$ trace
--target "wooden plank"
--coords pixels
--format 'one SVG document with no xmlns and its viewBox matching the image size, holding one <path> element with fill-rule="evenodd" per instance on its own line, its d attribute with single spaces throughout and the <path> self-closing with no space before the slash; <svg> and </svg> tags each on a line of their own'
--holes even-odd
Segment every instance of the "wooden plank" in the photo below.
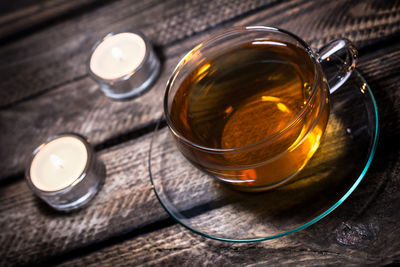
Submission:
<svg viewBox="0 0 400 267">
<path fill-rule="evenodd" d="M 107 32 L 124 28 L 130 28 L 134 25 L 145 32 L 151 39 L 156 46 L 161 46 L 205 30 L 216 25 L 226 22 L 243 13 L 268 5 L 268 2 L 254 4 L 250 6 L 241 2 L 216 2 L 215 5 L 225 5 L 224 13 L 216 6 L 204 4 L 200 6 L 196 3 L 175 6 L 174 2 L 156 5 L 151 2 L 140 1 L 140 5 L 131 5 L 131 3 L 119 2 L 101 9 L 91 14 L 84 15 L 73 21 L 59 24 L 24 40 L 3 48 L 0 54 L 3 79 L 0 80 L 0 87 L 6 89 L 2 91 L 0 106 L 6 105 L 46 90 L 50 90 L 65 83 L 86 75 L 85 61 L 92 45 L 100 36 Z M 373 13 L 369 4 L 359 5 L 349 8 L 346 1 L 329 4 L 324 12 L 320 11 L 318 2 L 305 2 L 300 4 L 293 2 L 285 2 L 259 13 L 259 17 L 250 15 L 247 20 L 243 20 L 239 25 L 260 24 L 280 26 L 291 30 L 305 38 L 311 33 L 316 35 L 311 39 L 324 41 L 340 34 L 358 40 L 365 38 L 370 39 L 384 36 L 397 31 L 399 27 L 399 11 L 394 7 L 385 5 L 382 11 L 379 5 L 373 7 Z M 338 25 L 330 25 L 325 18 L 334 16 L 332 12 L 336 12 L 346 19 Z M 357 17 L 357 13 L 353 15 L 359 9 L 368 11 L 365 17 Z M 295 23 L 287 17 L 297 17 L 303 23 Z M 322 39 L 318 34 L 323 32 L 326 38 Z M 367 23 L 359 23 L 361 19 Z M 44 43 L 43 40 L 52 40 Z M 180 23 L 183 18 L 185 23 Z"/>
<path fill-rule="evenodd" d="M 0 265 L 38 263 L 44 261 L 57 261 L 59 254 L 76 251 L 85 246 L 93 249 L 115 236 L 125 234 L 168 217 L 156 200 L 149 181 L 147 166 L 147 156 L 151 134 L 142 137 L 106 150 L 100 154 L 107 168 L 107 178 L 103 188 L 90 205 L 85 208 L 70 214 L 57 213 L 35 198 L 22 180 L 0 189 L 0 255 L 2 255 Z M 372 259 L 370 263 L 377 263 L 380 258 L 374 256 L 379 249 L 382 257 L 395 258 L 400 247 L 400 243 L 395 235 L 389 234 L 399 227 L 398 202 L 399 192 L 395 190 L 399 185 L 398 173 L 400 169 L 398 161 L 399 152 L 390 141 L 399 136 L 400 128 L 398 123 L 388 130 L 386 126 L 391 124 L 392 115 L 398 121 L 400 117 L 398 87 L 399 57 L 397 46 L 369 55 L 366 62 L 362 58 L 361 66 L 366 66 L 365 73 L 375 85 L 378 105 L 385 103 L 391 111 L 384 111 L 381 115 L 382 129 L 380 146 L 372 168 L 360 186 L 343 207 L 309 230 L 288 237 L 290 249 L 283 249 L 284 253 L 297 252 L 305 244 L 313 251 L 319 251 L 323 260 L 323 252 L 332 251 L 333 255 L 342 255 L 338 260 L 349 260 L 345 253 L 350 253 L 356 257 L 367 256 Z M 129 260 L 133 263 L 152 263 L 183 262 L 186 254 L 191 259 L 198 255 L 197 247 L 190 249 L 190 241 L 204 248 L 204 242 L 198 243 L 197 237 L 189 239 L 181 238 L 181 228 L 174 228 L 176 232 L 171 234 L 170 230 L 157 231 L 155 235 L 143 236 L 140 242 L 135 238 L 132 242 L 147 248 L 146 242 L 151 242 L 169 234 L 174 241 L 154 244 L 161 253 L 159 258 L 156 253 L 153 259 L 147 250 L 145 255 L 135 249 Z M 387 74 L 392 72 L 393 76 L 374 76 L 375 70 L 372 66 L 381 61 L 387 61 L 384 66 Z M 105 254 L 115 260 L 120 247 L 111 243 L 110 248 L 105 248 Z M 261 247 L 259 251 L 250 245 L 247 250 L 238 248 L 238 251 L 261 252 L 266 249 L 272 253 L 278 250 Z M 98 254 L 82 258 L 82 263 L 94 259 L 104 259 Z M 212 248 L 211 258 L 219 254 L 219 246 Z M 303 250 L 300 256 L 309 257 L 316 254 Z M 367 247 L 367 255 L 354 248 Z M 177 253 L 165 254 L 165 247 L 169 248 Z M 261 263 L 270 263 L 269 259 L 266 255 Z M 241 261 L 231 254 L 232 260 Z M 121 243 L 129 248 L 131 243 Z M 389 244 L 391 249 L 382 249 Z M 286 245 L 279 240 L 276 244 Z M 225 258 L 217 258 L 221 263 Z M 136 260 L 135 253 L 140 253 Z M 278 260 L 279 256 L 272 259 Z"/>
<path fill-rule="evenodd" d="M 370 213 L 351 220 L 347 214 L 340 218 L 345 209 L 350 209 L 354 212 L 357 212 L 356 204 L 362 205 L 363 200 L 351 198 L 342 207 L 335 211 L 335 214 L 300 232 L 281 238 L 258 243 L 243 244 L 227 243 L 210 240 L 191 233 L 181 226 L 176 225 L 141 236 L 136 237 L 115 245 L 101 249 L 89 254 L 79 254 L 78 258 L 68 259 L 57 266 L 95 266 L 99 263 L 106 265 L 152 266 L 156 265 L 181 266 L 191 265 L 196 266 L 210 265 L 215 266 L 265 266 L 288 265 L 292 266 L 351 265 L 382 265 L 397 263 L 400 259 L 397 252 L 400 247 L 399 242 L 395 236 L 390 234 L 386 237 L 385 233 L 377 232 L 375 215 Z M 342 231 L 346 231 L 346 237 L 356 241 L 354 245 L 345 245 L 340 243 Z M 368 224 L 358 222 L 358 220 L 373 221 Z M 374 211 L 380 205 L 374 203 Z M 377 235 L 371 239 L 371 232 Z M 397 229 L 395 224 L 391 230 Z M 386 243 L 390 241 L 390 249 Z"/>
<path fill-rule="evenodd" d="M 163 45 L 194 34 L 233 18 L 243 13 L 270 4 L 273 0 L 257 1 L 247 5 L 245 1 L 234 1 L 220 0 L 209 3 L 200 1 L 185 2 L 185 4 L 175 0 L 167 1 L 149 0 L 145 1 L 122 1 L 114 2 L 104 7 L 77 17 L 72 21 L 66 21 L 2 48 L 0 52 L 0 68 L 2 75 L 0 79 L 0 88 L 5 88 L 0 93 L 0 107 L 45 91 L 53 89 L 61 85 L 86 75 L 86 68 L 85 64 L 91 48 L 102 36 L 109 32 L 138 28 L 148 35 L 152 42 L 157 46 Z M 224 9 L 219 8 L 224 5 Z"/>
<path fill-rule="evenodd" d="M 61 251 L 67 251 L 83 243 L 89 243 L 107 238 L 118 233 L 122 233 L 166 217 L 166 213 L 162 209 L 153 194 L 147 171 L 147 156 L 150 138 L 147 136 L 106 152 L 100 155 L 106 166 L 107 176 L 105 183 L 101 191 L 88 207 L 70 214 L 58 213 L 52 210 L 32 195 L 24 181 L 19 182 L 1 189 L 0 226 L 1 231 L 0 236 L 1 244 L 0 249 L 1 261 L 0 265 L 6 265 L 10 264 L 17 265 L 38 261 L 43 257 L 55 255 Z"/>
<path fill-rule="evenodd" d="M 5 17 L 5 19 L 1 19 L 0 21 L 3 21 L 8 20 L 8 17 L 19 17 L 19 15 L 15 15 L 16 14 L 18 14 L 18 10 L 25 10 L 23 9 L 28 8 L 33 5 L 40 1 L 30 0 L 15 0 L 17 1 L 7 2 L 1 2 L 0 5 L 0 16 Z M 22 11 L 22 14 L 26 12 Z M 14 15 L 11 15 L 11 14 L 15 14 Z M 42 1 L 43 2 L 47 0 Z"/>
<path fill-rule="evenodd" d="M 212 34 L 221 30 L 222 26 L 203 33 L 198 34 L 184 40 L 163 47 L 160 51 L 164 58 L 163 69 L 160 77 L 150 92 L 135 100 L 127 102 L 114 102 L 106 98 L 99 92 L 95 83 L 85 76 L 75 81 L 59 87 L 55 90 L 46 93 L 38 98 L 31 99 L 0 112 L 0 127 L 8 130 L 0 132 L 0 179 L 23 171 L 25 163 L 33 148 L 49 136 L 60 132 L 75 131 L 89 137 L 96 144 L 104 142 L 109 138 L 139 129 L 156 120 L 162 113 L 162 100 L 166 82 L 175 65 L 188 50 Z M 281 4 L 226 23 L 223 27 L 254 24 L 263 25 L 276 25 L 294 31 L 315 46 L 320 44 L 320 39 L 328 40 L 340 35 L 351 38 L 356 42 L 359 47 L 363 47 L 382 34 L 389 38 L 397 29 L 396 24 L 384 27 L 379 33 L 373 30 L 367 31 L 354 35 L 355 29 L 360 29 L 360 25 L 355 23 L 344 33 L 340 27 L 336 27 L 306 31 L 307 27 L 313 30 L 313 26 L 330 14 L 319 15 L 310 20 L 308 15 L 300 10 L 315 8 L 316 3 L 306 1 L 301 8 L 291 2 Z M 372 25 L 386 25 L 387 20 L 375 19 L 373 15 L 365 20 L 372 20 Z M 175 38 L 183 38 L 180 34 L 172 32 L 168 43 Z M 295 18 L 292 20 L 284 19 L 291 16 Z M 153 33 L 155 37 L 156 31 L 149 28 Z M 160 43 L 165 39 L 158 39 Z M 54 71 L 52 67 L 48 71 Z"/>
<path fill-rule="evenodd" d="M 82 0 L 76 1 L 56 0 L 50 1 L 46 0 L 38 1 L 28 1 L 23 1 L 9 2 L 4 6 L 0 5 L 0 43 L 9 42 L 16 38 L 19 35 L 24 35 L 41 29 L 47 25 L 60 21 L 60 20 L 74 14 L 81 13 L 86 9 L 95 7 L 93 0 Z M 101 6 L 103 2 L 97 2 L 97 6 Z"/>
</svg>

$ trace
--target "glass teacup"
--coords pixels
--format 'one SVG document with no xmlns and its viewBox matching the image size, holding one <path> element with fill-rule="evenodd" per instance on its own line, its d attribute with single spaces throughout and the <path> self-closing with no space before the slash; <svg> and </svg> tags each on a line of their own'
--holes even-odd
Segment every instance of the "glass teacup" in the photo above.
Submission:
<svg viewBox="0 0 400 267">
<path fill-rule="evenodd" d="M 260 191 L 270 189 L 285 183 L 297 174 L 306 164 L 318 148 L 329 117 L 329 94 L 341 86 L 350 75 L 355 66 L 357 53 L 353 45 L 347 39 L 339 39 L 331 41 L 316 53 L 302 40 L 292 33 L 272 27 L 255 26 L 235 28 L 221 33 L 198 45 L 183 58 L 174 71 L 167 85 L 164 101 L 164 110 L 168 126 L 181 153 L 195 166 L 219 180 L 244 191 Z M 330 61 L 332 55 L 343 58 L 341 68 L 333 75 L 327 78 L 320 64 Z"/>
</svg>

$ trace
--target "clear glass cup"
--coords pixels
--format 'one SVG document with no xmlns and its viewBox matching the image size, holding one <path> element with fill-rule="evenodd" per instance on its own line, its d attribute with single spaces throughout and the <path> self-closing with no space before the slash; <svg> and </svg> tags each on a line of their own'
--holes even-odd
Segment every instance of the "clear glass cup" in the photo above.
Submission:
<svg viewBox="0 0 400 267">
<path fill-rule="evenodd" d="M 292 33 L 276 28 L 260 26 L 234 28 L 214 36 L 197 46 L 185 56 L 177 66 L 168 82 L 164 100 L 164 112 L 168 126 L 180 151 L 193 165 L 217 179 L 242 191 L 262 191 L 276 187 L 286 182 L 296 175 L 307 163 L 318 148 L 329 117 L 329 95 L 338 88 L 347 80 L 355 66 L 357 57 L 357 52 L 351 42 L 345 39 L 337 39 L 330 42 L 314 53 L 310 47 L 301 39 Z M 302 50 L 304 62 L 310 62 L 309 67 L 312 71 L 312 82 L 304 85 L 303 89 L 307 91 L 307 97 L 301 108 L 288 123 L 283 124 L 272 134 L 261 139 L 243 146 L 224 148 L 218 148 L 204 145 L 190 139 L 175 124 L 171 116 L 171 110 L 176 94 L 181 86 L 193 72 L 209 60 L 222 55 L 228 51 L 242 46 L 249 43 L 275 43 L 273 42 L 285 43 Z M 338 69 L 336 64 L 334 74 L 329 68 L 332 54 L 341 59 L 342 67 Z M 270 123 L 267 119 L 264 123 Z"/>
</svg>

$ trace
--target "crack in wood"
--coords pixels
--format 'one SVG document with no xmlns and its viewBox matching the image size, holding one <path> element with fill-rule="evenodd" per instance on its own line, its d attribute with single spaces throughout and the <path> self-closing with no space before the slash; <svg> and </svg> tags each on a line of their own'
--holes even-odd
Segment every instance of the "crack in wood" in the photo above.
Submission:
<svg viewBox="0 0 400 267">
<path fill-rule="evenodd" d="M 139 128 L 135 128 L 130 131 L 119 134 L 115 136 L 113 136 L 102 142 L 98 144 L 94 147 L 96 151 L 99 151 L 107 149 L 121 144 L 140 137 L 149 133 L 153 132 L 158 122 L 158 120 L 156 121 L 152 121 L 144 125 Z M 159 129 L 165 128 L 167 124 L 165 120 L 161 120 L 159 125 Z"/>
<path fill-rule="evenodd" d="M 0 111 L 5 110 L 12 107 L 24 102 L 27 101 L 34 99 L 43 95 L 51 91 L 58 89 L 71 83 L 77 82 L 88 77 L 88 74 L 84 74 L 73 78 L 73 79 L 68 80 L 58 84 L 42 90 L 35 93 L 36 94 L 29 95 L 27 96 L 10 103 L 0 106 Z"/>
</svg>

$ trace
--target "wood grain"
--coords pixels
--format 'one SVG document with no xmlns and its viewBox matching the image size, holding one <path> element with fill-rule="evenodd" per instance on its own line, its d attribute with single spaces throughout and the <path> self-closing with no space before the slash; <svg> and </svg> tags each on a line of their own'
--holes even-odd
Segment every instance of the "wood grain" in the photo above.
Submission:
<svg viewBox="0 0 400 267">
<path fill-rule="evenodd" d="M 0 93 L 0 107 L 8 104 L 52 89 L 86 75 L 86 61 L 92 46 L 103 36 L 109 32 L 137 28 L 141 30 L 148 36 L 155 46 L 170 43 L 208 28 L 233 18 L 239 14 L 270 3 L 273 0 L 257 1 L 247 4 L 243 1 L 232 1 L 222 0 L 205 3 L 201 1 L 191 1 L 181 5 L 177 0 L 167 1 L 146 0 L 148 1 L 118 1 L 89 13 L 82 14 L 73 20 L 57 24 L 26 38 L 3 47 L 0 53 L 1 62 L 0 67 L 2 74 L 0 81 L 0 88 L 8 88 Z M 217 8 L 224 5 L 224 9 Z"/>
<path fill-rule="evenodd" d="M 155 46 L 164 46 L 219 26 L 240 25 L 269 25 L 282 27 L 292 31 L 318 47 L 328 40 L 338 36 L 347 37 L 355 41 L 370 40 L 385 37 L 399 30 L 400 13 L 396 1 L 389 5 L 377 5 L 373 2 L 357 3 L 343 0 L 328 3 L 321 12 L 319 1 L 299 1 L 278 2 L 270 0 L 249 2 L 245 1 L 228 1 L 224 0 L 214 1 L 210 4 L 202 1 L 191 1 L 179 6 L 175 1 L 159 3 L 153 0 L 132 3 L 128 1 L 119 1 L 89 13 L 80 15 L 73 20 L 60 23 L 4 47 L 0 52 L 0 68 L 2 75 L 0 79 L 0 87 L 5 89 L 1 91 L 0 106 L 5 106 L 56 88 L 86 75 L 85 63 L 91 47 L 99 38 L 107 32 L 124 29 L 139 28 L 149 37 Z M 335 25 L 327 18 L 339 17 Z"/>
<path fill-rule="evenodd" d="M 56 213 L 34 197 L 23 180 L 0 189 L 0 238 L 1 242 L 0 255 L 4 255 L 0 265 L 37 263 L 42 262 L 58 263 L 60 254 L 78 252 L 82 247 L 86 247 L 88 256 L 82 258 L 82 262 L 102 259 L 103 252 L 115 261 L 121 246 L 131 247 L 129 241 L 119 244 L 121 240 L 113 241 L 114 237 L 136 231 L 133 243 L 138 242 L 136 236 L 142 227 L 167 218 L 167 214 L 161 208 L 152 191 L 148 176 L 147 156 L 151 134 L 105 150 L 100 154 L 107 168 L 107 179 L 100 193 L 88 207 L 71 214 Z M 348 201 L 342 207 L 320 223 L 290 240 L 293 244 L 286 249 L 281 248 L 285 243 L 278 242 L 278 248 L 266 251 L 272 254 L 282 249 L 284 253 L 297 252 L 299 257 L 318 257 L 312 251 L 333 251 L 331 257 L 320 253 L 322 260 L 334 261 L 333 256 L 343 255 L 336 260 L 344 262 L 353 260 L 371 258 L 370 263 L 378 263 L 381 257 L 389 261 L 397 259 L 400 246 L 396 236 L 387 234 L 398 228 L 397 202 L 399 183 L 399 152 L 389 141 L 382 141 L 374 163 L 366 178 Z M 400 99 L 397 88 L 399 84 L 396 78 L 374 76 L 369 60 L 386 61 L 384 67 L 393 74 L 399 71 L 398 65 L 393 63 L 398 61 L 400 56 L 394 45 L 384 53 L 380 51 L 369 55 L 366 62 L 361 58 L 363 67 L 365 62 L 365 74 L 370 76 L 371 82 L 375 84 L 374 90 L 377 94 L 378 107 L 384 102 L 392 112 L 382 113 L 380 118 L 384 126 L 389 123 L 394 114 L 400 118 L 400 112 L 397 104 Z M 198 254 L 196 247 L 180 250 L 187 240 L 180 237 L 180 231 L 177 227 L 176 233 L 171 235 L 176 240 L 170 242 L 166 239 L 167 244 L 157 241 L 159 251 L 163 251 L 163 247 L 176 243 L 175 253 L 158 258 L 160 263 L 177 262 L 184 262 L 186 257 L 193 259 Z M 149 254 L 152 249 L 139 252 L 140 257 L 132 253 L 131 263 L 158 263 L 157 259 Z M 391 140 L 400 135 L 400 127 L 396 125 L 388 130 L 382 130 L 381 140 Z M 217 257 L 219 249 L 223 249 L 225 245 L 220 244 L 212 248 L 214 252 L 208 257 L 216 258 L 221 262 L 225 259 Z M 379 248 L 387 243 L 391 242 L 391 249 L 386 249 L 382 256 L 374 256 Z M 155 239 L 160 241 L 164 235 L 170 235 L 169 229 L 157 231 Z M 307 243 L 311 247 L 311 252 L 298 251 L 298 241 L 301 247 Z M 147 247 L 146 242 L 153 242 L 151 237 L 145 236 L 138 247 Z M 260 262 L 273 264 L 273 259 L 278 260 L 278 256 L 269 259 L 268 254 Z M 90 255 L 99 247 L 104 248 L 98 254 Z M 198 237 L 192 237 L 190 242 L 199 243 Z M 247 254 L 246 246 L 239 250 Z M 248 253 L 252 253 L 254 248 L 250 245 Z M 359 247 L 367 248 L 365 255 Z M 263 245 L 257 252 L 265 251 Z M 243 263 L 250 259 L 243 257 Z M 353 257 L 342 256 L 348 253 Z M 230 254 L 233 260 L 239 260 Z M 311 263 L 305 260 L 304 264 Z"/>
<path fill-rule="evenodd" d="M 43 1 L 24 1 L 24 2 L 18 1 L 14 3 L 9 2 L 0 6 L 1 11 L 0 24 L 0 44 L 3 45 L 14 41 L 19 38 L 23 38 L 27 35 L 40 30 L 51 24 L 58 23 L 63 19 L 72 19 L 72 17 L 82 13 L 86 10 L 92 10 L 103 5 L 105 1 L 97 1 L 89 0 L 69 1 L 63 0 Z"/>
<path fill-rule="evenodd" d="M 188 265 L 201 266 L 209 265 L 216 266 L 236 266 L 240 265 L 253 266 L 264 266 L 287 265 L 292 266 L 351 265 L 382 265 L 399 262 L 400 257 L 398 253 L 399 245 L 393 236 L 390 240 L 385 240 L 385 235 L 381 231 L 378 235 L 379 241 L 368 240 L 371 231 L 375 231 L 375 224 L 366 225 L 352 221 L 344 221 L 339 218 L 330 216 L 317 224 L 292 235 L 259 243 L 241 244 L 225 243 L 206 239 L 195 235 L 178 225 L 173 226 L 148 234 L 130 239 L 122 243 L 111 246 L 86 255 L 82 255 L 78 258 L 67 260 L 59 266 L 94 266 L 100 262 L 106 266 L 114 264 L 142 266 L 165 265 L 184 266 Z M 358 240 L 363 239 L 361 244 L 346 246 L 337 241 L 340 237 L 340 229 L 348 228 L 347 236 Z M 385 246 L 387 241 L 392 242 L 390 251 L 381 251 L 379 247 Z M 373 215 L 364 216 L 363 220 L 373 217 Z M 342 211 L 340 207 L 335 213 L 339 215 Z"/>
<path fill-rule="evenodd" d="M 314 46 L 319 46 L 322 40 L 328 40 L 338 36 L 352 38 L 360 48 L 369 46 L 373 40 L 379 36 L 390 38 L 399 29 L 396 15 L 397 9 L 390 8 L 382 13 L 391 15 L 394 19 L 389 19 L 376 18 L 375 14 L 366 13 L 370 17 L 365 19 L 378 28 L 389 23 L 385 30 L 377 32 L 373 30 L 355 34 L 363 25 L 355 22 L 346 28 L 347 32 L 336 26 L 327 24 L 326 29 L 320 28 L 312 29 L 327 17 L 331 15 L 313 11 L 316 16 L 311 20 L 304 10 L 314 10 L 317 3 L 307 1 L 298 5 L 291 2 L 286 2 L 264 9 L 259 10 L 250 16 L 243 16 L 212 29 L 197 34 L 178 42 L 173 41 L 183 39 L 185 32 L 173 27 L 168 27 L 164 37 L 157 36 L 156 29 L 149 27 L 145 29 L 157 45 L 169 44 L 160 47 L 159 51 L 163 61 L 163 69 L 160 77 L 149 93 L 135 100 L 127 102 L 114 102 L 104 97 L 99 91 L 96 84 L 89 79 L 85 74 L 61 86 L 57 86 L 38 97 L 34 98 L 0 111 L 0 126 L 7 130 L 0 133 L 0 179 L 20 173 L 25 169 L 24 165 L 31 151 L 47 137 L 60 132 L 73 131 L 80 133 L 92 139 L 95 144 L 103 143 L 110 138 L 145 127 L 156 120 L 162 112 L 161 106 L 166 82 L 174 67 L 182 56 L 194 46 L 214 33 L 220 31 L 223 27 L 254 24 L 279 26 L 290 30 L 302 36 Z M 84 60 L 82 55 L 80 63 L 75 61 L 67 62 L 71 59 L 54 51 L 49 54 L 57 53 L 64 66 L 70 65 L 84 69 Z M 52 74 L 52 79 L 59 81 L 69 75 L 70 69 L 59 69 L 55 66 L 45 68 L 49 72 L 60 71 L 61 77 Z M 19 88 L 13 92 L 20 92 L 25 87 L 31 89 L 21 84 L 13 84 Z M 297 20 L 304 21 L 299 28 Z M 40 82 L 41 86 L 46 83 L 46 79 Z M 171 19 L 177 18 L 178 12 Z M 208 18 L 205 22 L 210 27 Z M 285 19 L 294 16 L 293 20 Z M 352 12 L 346 15 L 352 17 Z M 346 18 L 342 23 L 348 23 Z M 231 14 L 229 18 L 236 16 Z"/>
<path fill-rule="evenodd" d="M 0 213 L 3 214 L 0 219 L 0 238 L 1 242 L 0 251 L 1 258 L 0 265 L 19 264 L 25 264 L 39 261 L 49 256 L 53 256 L 63 251 L 67 251 L 80 246 L 79 244 L 87 244 L 106 239 L 114 235 L 124 233 L 148 224 L 156 220 L 160 220 L 167 217 L 154 196 L 148 176 L 147 163 L 150 136 L 146 136 L 99 154 L 105 164 L 107 171 L 107 178 L 101 191 L 88 207 L 70 214 L 58 213 L 54 211 L 33 196 L 24 181 L 13 184 L 5 188 L 1 188 L 1 202 Z"/>
<path fill-rule="evenodd" d="M 14 175 L 15 182 L 0 187 L 0 266 L 21 265 L 138 265 L 302 265 L 381 265 L 400 263 L 400 243 L 396 233 L 399 228 L 400 156 L 398 141 L 400 134 L 399 53 L 400 1 L 332 1 L 323 5 L 318 1 L 215 1 L 211 3 L 200 1 L 185 2 L 175 1 L 162 2 L 150 0 L 133 2 L 121 1 L 105 4 L 98 8 L 92 7 L 90 1 L 83 0 L 75 4 L 59 0 L 50 4 L 54 8 L 48 13 L 29 13 L 28 21 L 44 25 L 47 21 L 55 23 L 32 29 L 27 36 L 20 36 L 4 45 L 0 51 L 0 157 L 0 178 Z M 347 201 L 325 219 L 301 232 L 271 241 L 251 244 L 231 244 L 204 239 L 174 224 L 158 203 L 151 188 L 148 175 L 147 156 L 151 134 L 135 138 L 161 114 L 161 101 L 166 80 L 178 60 L 189 49 L 212 34 L 226 27 L 251 24 L 272 25 L 288 29 L 302 37 L 315 48 L 330 39 L 341 36 L 352 39 L 362 51 L 359 68 L 371 86 L 377 101 L 381 127 L 379 146 L 371 167 L 363 181 Z M 24 169 L 24 157 L 47 136 L 63 131 L 75 131 L 90 137 L 98 147 L 107 147 L 99 153 L 107 168 L 107 178 L 101 191 L 87 207 L 69 214 L 56 213 L 32 195 L 19 173 Z M 164 63 L 161 76 L 152 90 L 140 98 L 127 102 L 112 102 L 101 95 L 96 84 L 87 77 L 84 64 L 89 47 L 103 33 L 124 27 L 141 28 L 150 37 Z M 0 18 L 14 26 L 7 34 L 24 31 L 27 26 L 20 22 L 28 8 L 20 13 L 11 13 L 15 21 Z M 80 12 L 80 3 L 91 7 Z M 117 146 L 107 145 L 110 140 L 117 140 Z M 207 202 L 208 198 L 198 198 L 199 203 Z M 166 168 L 165 173 L 180 171 Z M 53 18 L 67 14 L 59 21 Z"/>
</svg>

